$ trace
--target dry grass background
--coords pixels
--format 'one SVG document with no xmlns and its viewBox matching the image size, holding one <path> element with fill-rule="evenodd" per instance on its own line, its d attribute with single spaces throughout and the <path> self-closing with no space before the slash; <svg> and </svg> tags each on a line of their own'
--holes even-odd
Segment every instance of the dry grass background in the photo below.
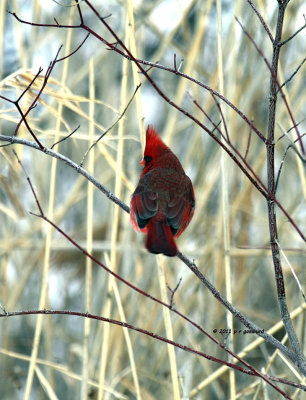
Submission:
<svg viewBox="0 0 306 400">
<path fill-rule="evenodd" d="M 125 115 L 88 155 L 84 167 L 127 204 L 140 174 L 144 126 L 153 123 L 165 141 L 179 157 L 195 188 L 197 203 L 194 219 L 178 242 L 180 250 L 195 262 L 208 279 L 249 318 L 287 344 L 287 338 L 280 322 L 269 242 L 267 208 L 263 197 L 254 189 L 236 166 L 204 132 L 162 100 L 131 64 L 91 37 L 77 53 L 56 66 L 38 106 L 31 112 L 28 121 L 42 143 L 48 147 L 71 132 L 80 124 L 80 129 L 71 137 L 57 146 L 57 151 L 79 163 L 90 144 L 120 116 L 139 82 L 144 82 Z M 279 395 L 261 380 L 238 373 L 190 353 L 175 349 L 149 337 L 108 324 L 65 315 L 61 316 L 22 316 L 0 320 L 0 399 L 134 399 L 229 399 L 275 399 Z M 10 146 L 0 149 L 0 270 L 1 276 L 0 301 L 7 311 L 48 308 L 82 311 L 122 320 L 220 358 L 228 359 L 225 353 L 184 321 L 120 283 L 84 256 L 45 222 L 28 214 L 37 207 Z M 245 113 L 266 136 L 267 126 L 269 73 L 263 61 L 241 31 L 233 16 L 241 20 L 270 61 L 272 45 L 247 1 L 223 2 L 219 15 L 214 1 L 172 2 L 172 8 L 162 9 L 168 2 L 127 1 L 92 1 L 102 15 L 113 14 L 108 21 L 137 57 L 173 66 L 173 53 L 184 60 L 182 71 L 220 91 Z M 29 173 L 45 213 L 81 245 L 128 281 L 157 297 L 169 299 L 165 283 L 174 288 L 182 276 L 182 281 L 175 295 L 175 307 L 198 323 L 219 340 L 227 343 L 228 337 L 211 331 L 228 327 L 245 328 L 226 314 L 224 309 L 177 258 L 156 257 L 144 251 L 143 236 L 132 231 L 128 215 L 67 166 L 41 153 L 22 146 L 14 146 Z M 23 26 L 7 13 L 8 9 L 29 20 L 52 23 L 54 15 L 60 22 L 78 23 L 76 8 L 61 7 L 50 1 L 2 1 L 0 5 L 0 42 L 1 94 L 13 98 L 25 88 L 40 66 L 47 67 L 61 44 L 66 54 L 78 46 L 85 34 L 81 31 Z M 302 382 L 301 374 L 269 345 L 253 334 L 236 334 L 233 338 L 232 349 L 262 372 Z M 278 189 L 278 199 L 305 232 L 305 171 L 300 160 L 293 151 L 288 151 Z M 163 71 L 153 70 L 151 75 L 170 98 L 204 120 L 204 116 L 194 107 L 188 91 L 218 124 L 220 115 L 212 97 L 194 84 Z M 302 283 L 305 264 L 305 245 L 282 213 L 278 211 L 280 243 L 293 269 Z M 299 340 L 305 343 L 305 318 L 303 314 L 302 297 L 287 263 L 283 257 L 287 299 Z M 288 78 L 302 60 L 305 53 L 305 36 L 302 32 L 282 49 L 279 75 L 281 82 Z M 305 74 L 303 68 L 284 89 L 297 123 L 305 117 Z M 250 129 L 233 111 L 223 106 L 231 141 L 244 154 Z M 266 182 L 266 148 L 253 134 L 248 159 L 257 174 Z M 288 38 L 302 23 L 302 0 L 290 1 L 285 20 L 283 37 Z M 1 101 L 0 118 L 1 134 L 12 135 L 19 118 L 12 104 Z M 273 33 L 276 21 L 276 2 L 255 1 Z M 276 138 L 292 125 L 283 103 L 278 100 Z M 289 142 L 284 137 L 276 144 L 276 163 L 277 167 Z M 109 36 L 84 6 L 87 22 L 95 30 Z M 164 28 L 163 14 L 176 11 L 178 20 Z M 282 386 L 295 399 L 302 399 L 302 391 Z M 23 107 L 30 103 L 36 87 L 24 98 Z M 22 126 L 17 136 L 31 139 L 27 130 Z M 218 18 L 222 18 L 223 35 L 218 34 Z M 301 133 L 306 130 L 304 121 L 300 126 Z M 218 56 L 218 41 L 223 54 Z"/>
</svg>

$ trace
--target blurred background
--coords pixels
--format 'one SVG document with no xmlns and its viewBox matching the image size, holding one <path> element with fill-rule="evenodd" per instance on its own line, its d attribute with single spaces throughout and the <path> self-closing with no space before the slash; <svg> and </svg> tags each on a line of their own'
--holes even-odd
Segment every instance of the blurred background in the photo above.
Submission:
<svg viewBox="0 0 306 400">
<path fill-rule="evenodd" d="M 54 149 L 79 164 L 90 145 L 111 126 L 116 124 L 85 157 L 83 167 L 127 205 L 139 179 L 146 126 L 152 123 L 180 160 L 195 189 L 196 209 L 192 222 L 177 242 L 181 252 L 191 259 L 218 290 L 251 320 L 288 345 L 280 320 L 271 255 L 266 202 L 234 163 L 202 129 L 163 100 L 132 64 L 91 35 L 78 51 L 55 66 L 37 106 L 26 119 L 43 145 L 50 147 L 80 127 L 74 134 L 57 145 Z M 226 353 L 184 320 L 127 287 L 91 261 L 46 222 L 28 213 L 37 211 L 36 204 L 25 177 L 12 152 L 15 148 L 29 175 L 45 214 L 79 244 L 103 263 L 137 287 L 169 303 L 170 294 L 165 285 L 173 289 L 183 279 L 174 297 L 175 307 L 236 353 L 244 351 L 244 359 L 263 372 L 297 381 L 300 374 L 269 345 L 259 340 L 256 334 L 220 334 L 219 329 L 246 329 L 236 320 L 232 320 L 223 307 L 178 258 L 155 257 L 144 249 L 144 235 L 134 233 L 127 214 L 67 165 L 26 146 L 16 145 L 0 148 L 0 302 L 7 311 L 49 309 L 81 311 L 124 321 L 219 358 L 232 361 Z M 122 327 L 78 317 L 28 315 L 0 319 L 0 399 L 182 399 L 277 398 L 277 393 L 260 379 L 227 370 L 220 365 Z M 271 41 L 249 4 L 244 1 L 115 1 L 90 1 L 102 17 L 109 16 L 106 21 L 136 57 L 173 68 L 175 55 L 180 71 L 220 92 L 250 119 L 266 138 L 267 132 L 270 73 L 263 60 L 243 33 L 234 16 L 241 21 L 269 61 L 272 54 Z M 79 15 L 73 1 L 0 1 L 0 95 L 14 100 L 23 92 L 41 66 L 44 70 L 21 101 L 22 110 L 26 111 L 41 87 L 46 70 L 61 46 L 60 57 L 75 51 L 87 34 L 82 28 L 68 29 L 24 25 L 6 11 L 15 12 L 21 19 L 47 24 L 79 25 Z M 281 211 L 276 209 L 288 305 L 300 343 L 304 341 L 305 322 L 302 311 L 302 297 L 288 264 L 292 267 L 301 283 L 305 280 L 305 244 Z M 216 125 L 222 122 L 220 111 L 210 93 L 198 85 L 167 71 L 152 68 L 150 75 L 167 96 L 213 130 L 212 124 L 192 101 L 197 101 Z M 306 226 L 305 193 L 305 166 L 291 148 L 286 155 L 276 196 L 303 232 Z M 231 142 L 261 179 L 266 184 L 266 146 L 240 117 L 224 103 L 220 103 Z M 287 100 L 301 133 L 305 132 L 305 69 L 304 65 L 284 87 Z M 282 84 L 294 73 L 305 58 L 305 35 L 303 31 L 281 48 L 279 80 Z M 275 165 L 278 170 L 287 147 L 296 137 L 284 102 L 279 98 L 276 119 Z M 301 0 L 289 2 L 284 22 L 283 39 L 287 39 L 304 24 L 305 3 Z M 13 104 L 0 98 L 0 127 L 2 135 L 13 135 L 20 118 Z M 277 1 L 255 1 L 255 5 L 274 35 L 277 19 Z M 80 2 L 85 24 L 102 37 L 114 43 L 113 38 L 84 2 Z M 302 391 L 279 385 L 294 398 L 302 399 Z M 23 123 L 17 137 L 33 140 Z M 123 117 L 119 120 L 139 83 L 142 84 Z"/>
</svg>

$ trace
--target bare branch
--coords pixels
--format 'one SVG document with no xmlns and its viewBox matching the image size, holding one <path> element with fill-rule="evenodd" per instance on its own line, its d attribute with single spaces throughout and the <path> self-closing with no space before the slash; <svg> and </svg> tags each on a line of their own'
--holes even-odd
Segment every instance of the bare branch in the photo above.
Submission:
<svg viewBox="0 0 306 400">
<path fill-rule="evenodd" d="M 30 187 L 32 193 L 34 197 L 38 208 L 40 213 L 40 215 L 42 218 L 44 214 L 37 196 L 31 181 L 27 173 L 23 164 L 20 160 L 15 150 L 13 148 L 13 152 L 16 158 L 24 173 L 26 177 L 28 183 Z"/>
<path fill-rule="evenodd" d="M 224 126 L 226 138 L 227 138 L 227 142 L 230 143 L 230 140 L 227 127 L 226 121 L 224 117 L 220 103 L 219 103 L 216 98 L 212 93 L 212 96 L 216 104 L 218 109 L 221 116 L 222 121 Z"/>
<path fill-rule="evenodd" d="M 178 283 L 177 284 L 174 289 L 171 289 L 169 285 L 167 284 L 166 283 L 167 288 L 171 294 L 170 301 L 170 309 L 173 309 L 174 307 L 174 296 L 179 287 L 182 280 L 182 278 L 180 278 Z"/>
<path fill-rule="evenodd" d="M 304 18 L 305 22 L 304 25 L 300 28 L 292 35 L 287 39 L 285 41 L 278 43 L 278 47 L 279 45 L 280 47 L 286 44 L 290 41 L 299 33 L 304 29 L 305 29 L 306 25 L 306 19 L 304 14 Z"/>
<path fill-rule="evenodd" d="M 249 133 L 247 145 L 246 150 L 244 157 L 245 161 L 247 158 L 248 152 L 249 152 L 251 141 L 251 133 L 252 133 L 250 129 Z"/>
<path fill-rule="evenodd" d="M 278 93 L 282 87 L 283 88 L 286 84 L 292 80 L 292 79 L 297 73 L 298 72 L 305 62 L 306 61 L 306 57 L 305 57 L 296 69 L 290 76 L 280 87 L 278 90 Z"/>
<path fill-rule="evenodd" d="M 246 369 L 236 365 L 209 355 L 198 350 L 171 340 L 155 333 L 135 326 L 126 322 L 104 317 L 89 313 L 85 313 L 68 310 L 51 310 L 46 309 L 42 310 L 32 310 L 11 312 L 4 314 L 0 314 L 0 318 L 24 315 L 36 315 L 40 314 L 49 315 L 65 315 L 82 317 L 109 323 L 135 331 L 160 341 L 171 345 L 182 350 L 195 354 L 207 359 L 227 366 L 242 373 L 253 376 L 260 376 L 285 398 L 290 400 L 291 399 L 287 394 L 270 382 L 270 380 L 285 384 L 305 390 L 305 386 L 288 380 L 259 373 L 255 370 Z"/>
<path fill-rule="evenodd" d="M 82 175 L 88 180 L 92 183 L 113 202 L 118 205 L 125 211 L 129 213 L 129 207 L 104 186 L 100 183 L 93 177 L 84 169 L 82 167 L 63 155 L 50 149 L 45 148 L 44 150 L 42 149 L 36 144 L 30 141 L 13 136 L 9 136 L 11 137 L 0 135 L 0 141 L 5 141 L 11 144 L 15 143 L 27 146 L 43 152 L 45 154 L 55 158 L 63 162 L 67 165 L 75 170 Z"/>
<path fill-rule="evenodd" d="M 254 11 L 259 19 L 262 25 L 267 33 L 269 38 L 270 38 L 271 43 L 275 42 L 272 34 L 270 30 L 267 25 L 262 16 L 257 9 L 254 4 L 251 0 L 247 0 L 251 7 Z"/>
<path fill-rule="evenodd" d="M 298 139 L 297 138 L 293 143 L 287 134 L 285 132 L 283 136 L 286 136 L 291 143 L 289 144 L 285 150 L 284 154 L 281 161 L 277 176 L 275 186 L 275 194 L 276 192 L 278 187 L 280 176 L 284 163 L 288 151 L 291 147 L 293 149 L 300 159 L 305 165 L 306 161 L 306 158 L 305 158 L 301 155 L 296 147 L 295 143 Z M 305 133 L 300 137 L 303 138 L 306 134 L 306 133 Z"/>
<path fill-rule="evenodd" d="M 80 127 L 80 125 L 78 125 L 72 132 L 63 138 L 58 141 L 54 143 L 53 144 L 50 149 L 52 150 L 55 146 L 62 142 L 66 140 L 74 134 Z"/>
</svg>

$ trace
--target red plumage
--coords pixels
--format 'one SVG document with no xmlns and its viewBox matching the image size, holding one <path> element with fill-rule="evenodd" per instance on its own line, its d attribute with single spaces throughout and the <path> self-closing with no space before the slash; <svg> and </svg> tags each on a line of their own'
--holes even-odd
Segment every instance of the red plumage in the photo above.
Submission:
<svg viewBox="0 0 306 400">
<path fill-rule="evenodd" d="M 177 255 L 178 251 L 174 238 L 179 236 L 185 229 L 191 220 L 194 213 L 195 203 L 195 197 L 191 181 L 185 173 L 179 160 L 170 149 L 160 138 L 157 132 L 153 127 L 149 125 L 146 132 L 146 145 L 144 153 L 144 157 L 141 163 L 144 167 L 138 184 L 132 196 L 130 207 L 130 216 L 132 225 L 136 231 L 141 231 L 147 234 L 146 239 L 146 247 L 149 252 L 156 254 L 161 253 L 168 256 L 173 256 Z"/>
</svg>

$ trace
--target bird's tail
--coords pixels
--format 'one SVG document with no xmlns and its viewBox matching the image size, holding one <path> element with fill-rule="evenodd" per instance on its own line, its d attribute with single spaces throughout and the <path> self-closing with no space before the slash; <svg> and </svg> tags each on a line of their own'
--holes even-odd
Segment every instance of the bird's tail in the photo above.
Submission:
<svg viewBox="0 0 306 400">
<path fill-rule="evenodd" d="M 167 220 L 157 221 L 151 220 L 147 225 L 146 247 L 149 252 L 156 254 L 162 253 L 164 255 L 172 257 L 177 255 L 178 251 L 176 244 L 174 240 L 173 235 L 169 226 L 166 221 Z"/>
</svg>

